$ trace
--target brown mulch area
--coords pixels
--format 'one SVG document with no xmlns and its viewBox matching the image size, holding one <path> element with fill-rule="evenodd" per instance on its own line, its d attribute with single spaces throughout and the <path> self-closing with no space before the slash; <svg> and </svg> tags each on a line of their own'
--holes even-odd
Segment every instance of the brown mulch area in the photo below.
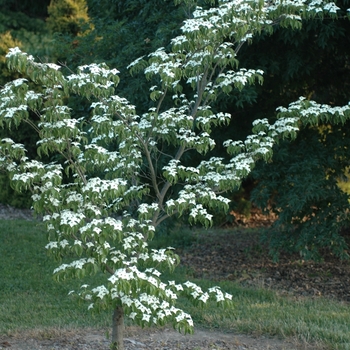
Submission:
<svg viewBox="0 0 350 350">
<path fill-rule="evenodd" d="M 268 248 L 260 243 L 258 231 L 263 227 L 268 227 L 273 221 L 275 217 L 267 217 L 255 210 L 249 219 L 237 215 L 234 227 L 222 229 L 213 229 L 206 231 L 194 232 L 197 242 L 190 247 L 183 250 L 180 254 L 182 264 L 192 270 L 195 277 L 204 277 L 216 280 L 232 280 L 237 281 L 244 286 L 255 286 L 269 288 L 276 290 L 281 294 L 296 296 L 322 296 L 339 300 L 350 302 L 350 261 L 342 261 L 330 255 L 324 257 L 324 262 L 304 261 L 297 255 L 281 255 L 278 263 L 274 263 L 268 253 Z"/>
</svg>

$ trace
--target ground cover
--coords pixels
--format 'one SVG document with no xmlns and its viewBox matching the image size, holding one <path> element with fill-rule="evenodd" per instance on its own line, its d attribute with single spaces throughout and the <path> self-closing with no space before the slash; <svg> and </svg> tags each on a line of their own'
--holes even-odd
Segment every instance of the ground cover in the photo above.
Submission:
<svg viewBox="0 0 350 350">
<path fill-rule="evenodd" d="M 350 302 L 350 266 L 349 261 L 342 261 L 329 254 L 324 256 L 324 260 L 320 262 L 302 260 L 298 255 L 282 254 L 277 264 L 273 262 L 268 253 L 268 248 L 259 241 L 259 229 L 249 229 L 240 227 L 234 230 L 232 235 L 232 228 L 223 230 L 214 229 L 207 231 L 200 230 L 192 232 L 193 242 L 190 248 L 182 251 L 181 258 L 182 264 L 191 269 L 194 277 L 215 280 L 230 280 L 238 282 L 243 286 L 253 286 L 276 290 L 277 294 L 291 296 L 296 298 L 309 297 L 318 297 L 323 296 L 327 298 L 346 302 Z"/>
<path fill-rule="evenodd" d="M 206 232 L 194 230 L 179 230 L 172 237 L 162 236 L 153 244 L 173 243 L 177 248 L 183 262 L 176 275 L 177 279 L 195 278 L 203 286 L 219 282 L 223 288 L 235 296 L 235 310 L 223 310 L 211 305 L 206 311 L 185 305 L 193 316 L 197 327 L 196 336 L 184 337 L 166 327 L 162 329 L 141 329 L 127 326 L 126 349 L 221 349 L 350 349 L 349 323 L 350 319 L 346 279 L 348 275 L 348 264 L 337 265 L 336 261 L 327 261 L 325 266 L 302 262 L 273 264 L 266 255 L 265 248 L 258 244 L 256 230 L 210 230 Z M 59 285 L 51 279 L 51 272 L 55 264 L 44 254 L 45 234 L 43 226 L 38 221 L 12 220 L 0 220 L 0 348 L 23 349 L 109 349 L 106 334 L 110 326 L 110 314 L 92 315 L 86 311 L 86 304 L 77 305 L 74 300 L 67 298 L 67 292 L 81 283 L 74 280 Z M 322 285 L 339 280 L 337 288 L 320 290 Z M 283 272 L 299 270 L 298 278 Z M 305 282 L 318 284 L 307 289 Z M 321 292 L 315 294 L 314 288 Z"/>
</svg>

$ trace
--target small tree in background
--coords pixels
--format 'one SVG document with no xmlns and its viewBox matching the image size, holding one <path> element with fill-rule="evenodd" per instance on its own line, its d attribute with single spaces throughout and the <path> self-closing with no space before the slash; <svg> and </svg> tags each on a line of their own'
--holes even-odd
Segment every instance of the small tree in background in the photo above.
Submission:
<svg viewBox="0 0 350 350">
<path fill-rule="evenodd" d="M 99 286 L 83 285 L 78 294 L 89 303 L 89 309 L 114 308 L 112 342 L 116 348 L 123 349 L 123 333 L 124 315 L 142 326 L 172 322 L 176 329 L 191 332 L 193 328 L 191 316 L 176 307 L 177 295 L 185 295 L 196 304 L 203 305 L 210 299 L 228 306 L 233 298 L 216 287 L 204 291 L 192 282 L 178 284 L 174 281 L 162 281 L 161 271 L 166 268 L 173 270 L 178 263 L 178 257 L 170 248 L 155 250 L 148 247 L 147 241 L 152 239 L 156 227 L 170 216 L 187 214 L 191 223 L 200 223 L 207 227 L 211 225 L 213 210 L 226 210 L 229 200 L 221 195 L 226 191 L 239 187 L 243 178 L 249 174 L 258 159 L 271 160 L 273 145 L 281 139 L 295 136 L 300 123 L 316 123 L 322 118 L 332 122 L 341 122 L 349 117 L 349 106 L 333 109 L 303 100 L 294 103 L 287 109 L 281 109 L 280 117 L 272 126 L 265 120 L 254 121 L 253 133 L 244 141 L 223 141 L 231 160 L 208 156 L 216 144 L 210 136 L 213 126 L 224 126 L 231 118 L 228 114 L 211 110 L 211 104 L 222 94 L 227 94 L 234 89 L 242 90 L 244 86 L 262 82 L 262 71 L 238 67 L 237 52 L 254 34 L 263 31 L 271 32 L 274 24 L 299 29 L 301 17 L 314 16 L 325 11 L 335 17 L 337 8 L 332 4 L 318 2 L 307 5 L 303 3 L 285 2 L 275 5 L 263 2 L 243 1 L 239 3 L 223 1 L 215 8 L 195 10 L 192 18 L 184 22 L 181 35 L 172 40 L 172 52 L 166 52 L 163 48 L 130 64 L 131 72 L 143 70 L 147 78 L 158 79 L 158 84 L 150 87 L 150 97 L 154 104 L 146 113 L 138 115 L 135 106 L 116 94 L 118 71 L 103 64 L 92 64 L 79 67 L 77 73 L 64 75 L 57 64 L 38 63 L 30 56 L 16 48 L 7 55 L 9 68 L 18 71 L 26 77 L 9 82 L 1 91 L 0 125 L 10 129 L 26 122 L 39 134 L 37 149 L 39 156 L 54 157 L 60 161 L 48 163 L 27 158 L 24 146 L 6 137 L 1 144 L 1 164 L 9 173 L 14 187 L 19 191 L 28 189 L 33 192 L 33 206 L 36 212 L 43 215 L 49 234 L 48 251 L 59 260 L 63 257 L 75 256 L 77 260 L 63 263 L 53 272 L 57 280 L 69 277 L 83 278 L 98 271 L 106 273 L 106 284 Z M 76 111 L 67 105 L 69 97 L 79 95 L 90 102 L 90 112 L 83 116 L 76 117 Z M 184 160 L 190 150 L 204 156 L 197 164 L 186 166 Z M 174 102 L 168 109 L 164 102 L 168 97 Z M 38 86 L 38 90 L 30 90 L 33 83 Z M 34 122 L 33 115 L 40 119 L 38 123 Z"/>
<path fill-rule="evenodd" d="M 51 0 L 51 1 L 48 7 L 48 12 L 49 16 L 47 20 L 48 26 L 52 33 L 70 34 L 76 36 L 82 31 L 82 27 L 88 23 L 89 19 L 87 11 L 87 6 L 85 0 Z"/>
</svg>

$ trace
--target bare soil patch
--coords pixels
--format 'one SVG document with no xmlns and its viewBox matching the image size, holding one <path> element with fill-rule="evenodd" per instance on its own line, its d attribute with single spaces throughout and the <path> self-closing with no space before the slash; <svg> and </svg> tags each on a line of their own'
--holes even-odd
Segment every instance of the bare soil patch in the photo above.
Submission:
<svg viewBox="0 0 350 350">
<path fill-rule="evenodd" d="M 32 220 L 34 219 L 34 215 L 32 210 L 28 209 L 21 209 L 15 208 L 5 204 L 0 203 L 0 219 L 11 220 L 19 219 L 26 220 Z"/>
<path fill-rule="evenodd" d="M 272 350 L 323 349 L 320 347 L 313 347 L 308 344 L 302 344 L 288 340 L 283 340 L 261 337 L 255 338 L 244 335 L 197 329 L 193 335 L 183 335 L 171 329 L 165 328 L 152 328 L 142 329 L 134 327 L 127 327 L 124 345 L 126 350 Z M 0 338 L 0 349 L 17 350 L 110 350 L 110 341 L 107 339 L 105 330 L 85 329 L 79 329 L 77 330 L 35 330 L 14 334 L 13 336 Z"/>
<path fill-rule="evenodd" d="M 350 302 L 350 261 L 341 261 L 331 255 L 325 255 L 323 262 L 303 261 L 296 255 L 282 255 L 278 263 L 274 263 L 268 254 L 268 248 L 260 243 L 258 231 L 244 228 L 235 228 L 234 232 L 230 230 L 212 230 L 207 233 L 200 233 L 197 237 L 197 242 L 180 253 L 181 263 L 193 271 L 194 277 L 202 277 L 214 280 L 231 280 L 239 282 L 242 286 L 271 288 L 281 294 L 297 297 L 324 297 L 346 302 Z"/>
</svg>

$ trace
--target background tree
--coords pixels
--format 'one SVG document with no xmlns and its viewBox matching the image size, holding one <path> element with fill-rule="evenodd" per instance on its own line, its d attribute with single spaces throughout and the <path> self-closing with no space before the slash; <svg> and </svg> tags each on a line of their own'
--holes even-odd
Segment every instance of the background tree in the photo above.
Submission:
<svg viewBox="0 0 350 350">
<path fill-rule="evenodd" d="M 192 6 L 180 4 L 175 5 L 173 0 L 152 0 L 148 1 L 140 0 L 102 1 L 89 0 L 86 2 L 90 19 L 89 26 L 94 28 L 77 37 L 59 34 L 57 53 L 57 60 L 66 64 L 71 69 L 75 69 L 77 66 L 94 62 L 104 62 L 111 67 L 118 67 L 121 79 L 119 88 L 123 95 L 136 105 L 139 110 L 146 111 L 150 106 L 148 94 L 148 84 L 146 78 L 141 74 L 129 81 L 130 75 L 127 68 L 130 62 L 144 55 L 149 54 L 160 47 L 169 47 L 170 40 L 178 34 L 182 22 L 190 12 Z"/>
<path fill-rule="evenodd" d="M 48 7 L 48 14 L 49 16 L 47 20 L 48 27 L 53 33 L 70 34 L 76 36 L 81 32 L 83 28 L 89 20 L 87 11 L 86 0 L 51 0 L 50 4 Z"/>
<path fill-rule="evenodd" d="M 306 260 L 310 259 L 319 260 L 327 251 L 341 258 L 348 258 L 348 243 L 345 239 L 344 231 L 349 225 L 349 194 L 342 191 L 337 183 L 349 165 L 348 150 L 349 145 L 348 122 L 343 127 L 331 127 L 327 125 L 307 128 L 300 133 L 296 141 L 292 143 L 283 142 L 276 148 L 272 163 L 264 165 L 260 164 L 255 170 L 254 175 L 259 183 L 252 193 L 252 199 L 263 208 L 267 208 L 277 214 L 278 218 L 271 229 L 263 234 L 263 241 L 269 243 L 272 256 L 277 260 L 280 252 L 299 253 L 301 258 Z"/>
<path fill-rule="evenodd" d="M 263 208 L 271 208 L 279 217 L 273 228 L 266 233 L 262 240 L 270 243 L 271 252 L 276 260 L 280 251 L 297 252 L 305 259 L 320 259 L 323 253 L 331 251 L 338 256 L 344 258 L 348 257 L 345 229 L 349 226 L 348 209 L 348 194 L 341 191 L 338 185 L 340 179 L 344 179 L 349 165 L 348 144 L 349 124 L 344 122 L 342 126 L 333 126 L 326 121 L 305 128 L 295 141 L 282 143 L 277 146 L 271 163 L 258 165 L 253 176 L 259 184 L 253 192 L 252 200 Z M 350 22 L 347 17 L 347 1 L 337 3 L 340 7 L 338 20 L 334 21 L 326 17 L 322 20 L 307 20 L 298 34 L 280 28 L 269 38 L 259 38 L 258 42 L 250 47 L 245 47 L 242 53 L 253 62 L 260 61 L 259 66 L 267 73 L 265 77 L 266 90 L 262 89 L 258 98 L 260 110 L 256 112 L 254 106 L 250 109 L 252 118 L 274 116 L 272 103 L 288 104 L 288 99 L 303 95 L 313 99 L 322 104 L 341 105 L 349 102 L 350 66 L 350 39 L 347 34 L 350 30 Z M 264 47 L 269 47 L 269 53 L 264 54 Z M 259 58 L 253 51 L 254 47 L 259 53 Z M 271 59 L 266 59 L 272 51 Z M 270 39 L 275 44 L 271 46 Z"/>
<path fill-rule="evenodd" d="M 45 19 L 47 16 L 47 7 L 50 0 L 34 1 L 26 0 L 22 1 L 10 0 L 0 0 L 0 33 L 10 33 L 14 40 L 21 42 L 22 48 L 34 55 L 39 56 L 42 61 L 44 61 L 50 57 L 50 51 L 51 47 L 50 42 L 51 38 L 45 24 Z"/>
</svg>

